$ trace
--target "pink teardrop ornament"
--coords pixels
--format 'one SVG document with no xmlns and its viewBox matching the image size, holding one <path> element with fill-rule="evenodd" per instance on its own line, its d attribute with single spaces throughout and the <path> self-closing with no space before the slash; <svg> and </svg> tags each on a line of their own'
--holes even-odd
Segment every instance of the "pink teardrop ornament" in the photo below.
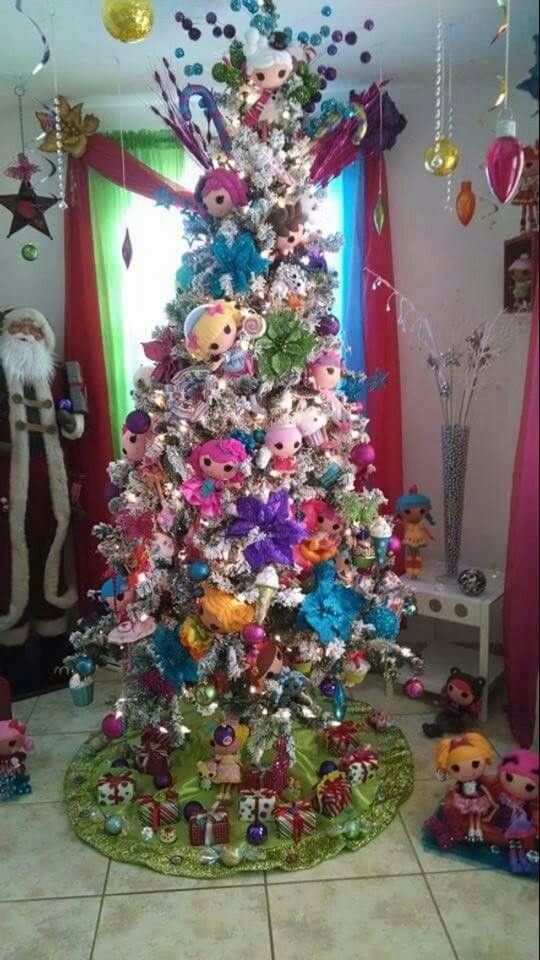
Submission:
<svg viewBox="0 0 540 960">
<path fill-rule="evenodd" d="M 497 137 L 491 142 L 486 155 L 486 173 L 489 186 L 495 197 L 503 204 L 508 203 L 514 195 L 519 185 L 524 166 L 524 151 L 516 136 L 516 123 L 512 120 L 503 120 L 498 123 L 496 129 Z"/>
</svg>

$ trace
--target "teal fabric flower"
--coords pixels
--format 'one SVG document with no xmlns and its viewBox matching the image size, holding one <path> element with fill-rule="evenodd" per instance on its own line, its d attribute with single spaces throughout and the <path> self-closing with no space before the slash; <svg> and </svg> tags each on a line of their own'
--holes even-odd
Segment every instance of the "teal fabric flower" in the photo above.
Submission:
<svg viewBox="0 0 540 960">
<path fill-rule="evenodd" d="M 228 242 L 225 236 L 219 234 L 211 245 L 210 250 L 218 264 L 211 277 L 211 293 L 216 298 L 220 298 L 227 292 L 220 281 L 226 276 L 230 277 L 233 292 L 237 294 L 244 294 L 250 291 L 250 281 L 253 275 L 259 275 L 264 273 L 270 264 L 268 260 L 260 256 L 250 233 L 244 232 L 236 236 L 232 242 Z"/>
<path fill-rule="evenodd" d="M 337 639 L 347 642 L 350 638 L 352 626 L 365 604 L 364 598 L 353 589 L 346 587 L 337 581 L 337 575 L 334 565 L 328 561 L 314 566 L 315 590 L 304 599 L 296 618 L 296 625 L 301 629 L 311 629 L 318 633 L 320 641 L 325 646 Z"/>
</svg>

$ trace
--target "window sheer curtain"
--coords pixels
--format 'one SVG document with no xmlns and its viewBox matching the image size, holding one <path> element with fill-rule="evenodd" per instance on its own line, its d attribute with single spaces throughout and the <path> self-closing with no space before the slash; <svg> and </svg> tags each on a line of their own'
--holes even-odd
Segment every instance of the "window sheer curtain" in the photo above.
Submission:
<svg viewBox="0 0 540 960">
<path fill-rule="evenodd" d="M 163 319 L 166 302 L 174 297 L 175 275 L 183 249 L 182 222 L 179 210 L 157 206 L 155 200 L 135 194 L 116 185 L 91 169 L 89 175 L 90 206 L 102 337 L 109 402 L 110 423 L 115 455 L 119 455 L 121 427 L 131 406 L 130 396 L 133 374 L 144 358 L 140 342 L 151 337 L 152 331 Z M 196 176 L 177 141 L 167 131 L 138 131 L 106 134 L 119 144 L 122 138 L 124 150 L 158 173 L 184 186 L 187 179 L 193 180 Z M 130 268 L 126 267 L 121 254 L 127 228 L 134 252 Z"/>
</svg>

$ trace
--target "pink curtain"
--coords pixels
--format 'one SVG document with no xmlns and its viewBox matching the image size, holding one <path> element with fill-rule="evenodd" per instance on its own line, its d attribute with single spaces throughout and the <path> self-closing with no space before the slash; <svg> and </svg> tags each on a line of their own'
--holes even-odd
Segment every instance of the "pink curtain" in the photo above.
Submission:
<svg viewBox="0 0 540 960">
<path fill-rule="evenodd" d="M 389 500 L 391 510 L 396 500 L 403 492 L 402 436 L 401 393 L 397 317 L 393 300 L 389 313 L 386 309 L 388 299 L 383 286 L 373 290 L 372 278 L 364 273 L 364 334 L 365 368 L 371 375 L 378 369 L 389 374 L 388 384 L 377 392 L 368 410 L 370 419 L 369 430 L 377 455 L 377 467 L 376 482 Z M 379 189 L 379 156 L 372 156 L 365 160 L 365 221 L 364 266 L 394 284 L 392 244 L 385 159 L 382 157 L 382 191 L 386 214 L 385 225 L 380 235 L 375 228 L 373 214 L 377 201 Z"/>
<path fill-rule="evenodd" d="M 174 197 L 174 206 L 194 205 L 193 195 L 155 172 L 126 152 L 122 160 L 121 146 L 107 138 L 97 134 L 90 137 L 86 154 L 79 160 L 70 159 L 68 167 L 67 194 L 69 204 L 65 224 L 65 356 L 80 363 L 88 394 L 89 411 L 85 434 L 70 450 L 71 473 L 83 476 L 82 511 L 75 525 L 75 544 L 81 613 L 87 606 L 87 592 L 99 585 L 103 575 L 103 560 L 96 552 L 97 543 L 92 534 L 93 525 L 106 520 L 104 489 L 108 481 L 106 469 L 113 456 L 108 407 L 108 396 L 103 352 L 89 200 L 88 169 L 92 168 L 117 185 L 144 196 L 153 197 L 157 190 L 167 188 Z"/>
<path fill-rule="evenodd" d="M 515 459 L 507 558 L 504 609 L 504 638 L 507 690 L 509 701 L 509 719 L 512 732 L 522 747 L 529 748 L 533 741 L 535 726 L 537 683 L 539 663 L 539 564 L 538 541 L 539 519 L 539 494 L 538 327 L 538 286 L 537 282 L 534 307 L 520 431 Z"/>
</svg>

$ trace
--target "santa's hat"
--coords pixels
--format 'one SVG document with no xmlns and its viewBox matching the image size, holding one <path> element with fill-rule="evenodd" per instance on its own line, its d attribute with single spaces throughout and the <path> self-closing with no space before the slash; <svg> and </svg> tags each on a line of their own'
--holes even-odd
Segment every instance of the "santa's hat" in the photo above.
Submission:
<svg viewBox="0 0 540 960">
<path fill-rule="evenodd" d="M 49 352 L 53 353 L 55 346 L 55 335 L 50 325 L 44 315 L 36 309 L 32 307 L 21 306 L 23 307 L 10 307 L 0 310 L 0 315 L 1 331 L 5 330 L 14 321 L 29 321 L 34 325 L 42 332 L 46 346 Z"/>
</svg>

